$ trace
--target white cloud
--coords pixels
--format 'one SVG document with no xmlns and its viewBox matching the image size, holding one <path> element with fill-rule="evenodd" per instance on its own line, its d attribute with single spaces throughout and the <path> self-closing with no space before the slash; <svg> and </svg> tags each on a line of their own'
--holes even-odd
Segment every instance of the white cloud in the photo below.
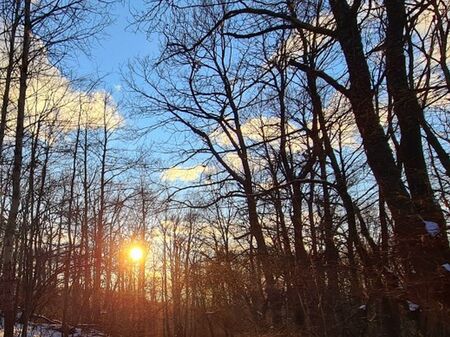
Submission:
<svg viewBox="0 0 450 337">
<path fill-rule="evenodd" d="M 193 167 L 175 167 L 165 170 L 162 174 L 162 179 L 166 181 L 178 181 L 191 182 L 199 179 L 201 175 L 206 173 L 211 170 L 207 167 L 202 165 L 198 165 Z"/>
<path fill-rule="evenodd" d="M 34 125 L 37 120 L 45 121 L 52 124 L 61 131 L 68 132 L 76 128 L 78 124 L 78 117 L 81 116 L 80 127 L 97 128 L 102 127 L 106 122 L 107 128 L 117 128 L 122 124 L 123 120 L 111 95 L 104 91 L 100 90 L 88 92 L 76 89 L 71 81 L 61 73 L 59 69 L 52 65 L 39 39 L 34 35 L 32 50 L 33 57 L 29 67 L 29 73 L 26 104 L 26 127 Z M 14 130 L 16 107 L 19 95 L 18 70 L 17 65 L 13 74 L 15 79 L 12 84 L 9 98 L 10 104 L 10 110 L 8 118 L 11 125 L 10 130 Z M 0 37 L 0 77 L 8 63 L 5 34 Z M 4 93 L 4 81 L 0 85 L 0 92 Z M 5 26 L 0 21 L 0 29 Z M 19 47 L 17 52 L 21 52 Z"/>
</svg>

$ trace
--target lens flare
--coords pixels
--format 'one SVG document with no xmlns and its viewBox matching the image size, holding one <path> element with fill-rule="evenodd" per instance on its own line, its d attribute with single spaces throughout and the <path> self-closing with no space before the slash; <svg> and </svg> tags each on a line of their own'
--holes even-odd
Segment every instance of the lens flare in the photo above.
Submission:
<svg viewBox="0 0 450 337">
<path fill-rule="evenodd" d="M 142 260 L 144 253 L 142 248 L 137 246 L 133 246 L 135 247 L 131 247 L 129 253 L 130 259 L 135 262 Z"/>
</svg>

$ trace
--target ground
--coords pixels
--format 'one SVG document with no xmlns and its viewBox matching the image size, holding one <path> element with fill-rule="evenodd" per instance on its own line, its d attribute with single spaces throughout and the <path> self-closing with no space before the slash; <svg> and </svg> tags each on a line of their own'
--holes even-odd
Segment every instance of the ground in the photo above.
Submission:
<svg viewBox="0 0 450 337">
<path fill-rule="evenodd" d="M 61 337 L 61 332 L 57 330 L 61 325 L 53 324 L 48 324 L 42 323 L 36 324 L 30 323 L 28 331 L 27 337 Z M 75 332 L 69 336 L 74 337 L 105 337 L 106 335 L 102 333 L 89 328 L 84 329 L 80 328 L 75 328 Z M 22 324 L 17 323 L 15 327 L 15 336 L 21 336 Z M 3 326 L 3 319 L 4 318 L 0 317 L 0 337 L 4 337 Z"/>
</svg>

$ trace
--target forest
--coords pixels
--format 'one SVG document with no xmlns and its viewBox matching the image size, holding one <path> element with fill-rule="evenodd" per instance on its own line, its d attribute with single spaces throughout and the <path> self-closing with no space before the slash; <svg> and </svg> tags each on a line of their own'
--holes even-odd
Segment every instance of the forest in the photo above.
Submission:
<svg viewBox="0 0 450 337">
<path fill-rule="evenodd" d="M 450 63 L 450 1 L 443 0 L 0 0 L 0 337 L 276 337 L 450 337 Z M 94 55 L 107 38 L 129 55 L 135 46 L 119 41 L 120 30 L 145 37 L 144 49 L 119 67 L 120 86 L 99 72 L 83 73 L 81 59 L 107 64 L 108 60 Z M 114 12 L 126 16 L 127 24 L 117 23 Z M 116 36 L 104 35 L 111 25 L 119 30 Z"/>
</svg>

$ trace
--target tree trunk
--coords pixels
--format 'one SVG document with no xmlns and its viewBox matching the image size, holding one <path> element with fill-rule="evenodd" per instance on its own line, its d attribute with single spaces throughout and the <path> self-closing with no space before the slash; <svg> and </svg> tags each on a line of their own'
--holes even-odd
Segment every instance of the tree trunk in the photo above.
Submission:
<svg viewBox="0 0 450 337">
<path fill-rule="evenodd" d="M 407 292 L 413 298 L 421 304 L 426 305 L 430 297 L 439 302 L 443 303 L 448 308 L 450 304 L 450 296 L 444 296 L 433 291 L 430 293 L 422 287 L 418 287 L 417 284 L 426 285 L 426 289 L 433 289 L 432 283 L 438 279 L 443 289 L 450 289 L 450 279 L 444 280 L 436 273 L 444 262 L 441 253 L 448 249 L 448 243 L 446 235 L 441 234 L 436 238 L 427 237 L 424 224 L 413 203 L 401 179 L 401 172 L 395 163 L 393 155 L 381 126 L 372 101 L 373 93 L 371 86 L 369 69 L 365 57 L 357 20 L 357 8 L 350 7 L 346 1 L 329 0 L 336 22 L 336 33 L 347 63 L 351 85 L 348 94 L 359 131 L 361 135 L 368 162 L 380 187 L 387 204 L 395 221 L 395 228 L 399 251 L 409 280 Z M 425 235 L 425 244 L 420 240 Z"/>
<path fill-rule="evenodd" d="M 77 161 L 78 148 L 79 144 L 80 132 L 81 111 L 80 110 L 78 117 L 76 136 L 75 140 L 72 164 L 72 168 L 70 181 L 69 194 L 69 201 L 67 219 L 68 247 L 67 247 L 64 271 L 63 305 L 62 322 L 62 337 L 68 337 L 69 331 L 68 319 L 69 301 L 69 283 L 71 275 L 70 267 L 72 260 L 72 224 L 74 196 L 75 188 L 75 184 Z"/>
<path fill-rule="evenodd" d="M 404 31 L 406 24 L 406 14 L 403 0 L 385 0 L 388 21 L 386 35 L 386 76 L 389 94 L 393 97 L 394 110 L 399 122 L 401 135 L 400 148 L 400 157 L 404 166 L 410 193 L 416 210 L 425 220 L 437 222 L 443 229 L 445 222 L 442 211 L 434 199 L 423 152 L 422 139 L 420 127 L 420 121 L 423 111 L 414 92 L 408 85 L 405 57 L 403 52 L 404 42 Z"/>
<path fill-rule="evenodd" d="M 31 0 L 25 0 L 24 15 L 24 28 L 21 59 L 19 96 L 17 108 L 17 116 L 15 140 L 14 157 L 12 176 L 12 195 L 11 204 L 4 235 L 2 270 L 3 296 L 3 307 L 5 327 L 4 332 L 4 337 L 13 337 L 13 333 L 15 320 L 15 310 L 14 303 L 16 282 L 14 273 L 14 243 L 16 236 L 16 223 L 19 210 L 21 195 L 21 188 L 20 183 L 22 168 L 22 159 L 24 131 L 24 123 L 28 77 L 29 57 L 31 34 L 31 20 L 30 16 Z"/>
<path fill-rule="evenodd" d="M 4 158 L 3 155 L 3 150 L 4 138 L 6 129 L 7 121 L 7 117 L 9 105 L 10 93 L 12 81 L 12 76 L 15 64 L 14 58 L 16 49 L 16 40 L 17 28 L 19 24 L 20 18 L 19 12 L 21 0 L 14 0 L 14 16 L 12 24 L 11 29 L 8 48 L 8 61 L 6 71 L 4 86 L 4 90 L 2 100 L 1 112 L 0 129 L 0 158 Z"/>
<path fill-rule="evenodd" d="M 99 209 L 97 221 L 97 228 L 95 246 L 95 262 L 94 285 L 94 298 L 96 299 L 94 316 L 94 320 L 98 321 L 100 317 L 100 313 L 103 303 L 103 297 L 101 293 L 101 277 L 103 269 L 103 252 L 104 230 L 104 214 L 105 206 L 106 164 L 106 160 L 108 148 L 108 131 L 106 115 L 107 107 L 107 97 L 106 95 L 104 100 L 103 133 L 102 148 L 101 161 L 100 184 L 100 192 Z"/>
</svg>

